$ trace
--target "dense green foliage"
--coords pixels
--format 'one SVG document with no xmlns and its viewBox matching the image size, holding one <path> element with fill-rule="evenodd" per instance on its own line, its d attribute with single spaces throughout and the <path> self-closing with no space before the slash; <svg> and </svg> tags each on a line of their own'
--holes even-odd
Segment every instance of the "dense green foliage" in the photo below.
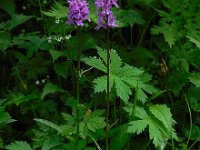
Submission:
<svg viewBox="0 0 200 150">
<path fill-rule="evenodd" d="M 119 9 L 113 9 L 117 21 L 118 27 L 109 30 L 109 41 L 106 41 L 107 31 L 103 29 L 95 30 L 97 23 L 96 9 L 93 0 L 88 0 L 90 9 L 90 16 L 91 22 L 86 23 L 84 27 L 79 28 L 75 26 L 66 24 L 68 9 L 67 1 L 61 0 L 56 1 L 50 0 L 29 0 L 20 2 L 13 0 L 0 0 L 0 133 L 0 149 L 15 150 L 101 150 L 108 149 L 105 143 L 108 138 L 110 150 L 144 150 L 149 149 L 168 150 L 195 150 L 200 149 L 200 30 L 200 0 L 119 0 Z M 110 102 L 106 103 L 107 83 L 107 43 L 110 43 Z M 80 64 L 80 70 L 77 71 L 78 49 L 81 49 Z M 80 85 L 80 100 L 77 100 L 77 81 Z"/>
</svg>

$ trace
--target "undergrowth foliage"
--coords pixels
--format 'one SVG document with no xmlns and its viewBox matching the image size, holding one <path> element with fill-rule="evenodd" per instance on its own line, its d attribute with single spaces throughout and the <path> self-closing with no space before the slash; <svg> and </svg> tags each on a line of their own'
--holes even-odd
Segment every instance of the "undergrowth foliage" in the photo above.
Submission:
<svg viewBox="0 0 200 150">
<path fill-rule="evenodd" d="M 200 0 L 110 0 L 106 1 L 94 0 L 75 0 L 61 1 L 46 0 L 18 2 L 14 0 L 0 0 L 0 127 L 0 149 L 13 150 L 96 150 L 141 150 L 145 149 L 168 150 L 195 150 L 200 149 L 200 66 Z"/>
</svg>

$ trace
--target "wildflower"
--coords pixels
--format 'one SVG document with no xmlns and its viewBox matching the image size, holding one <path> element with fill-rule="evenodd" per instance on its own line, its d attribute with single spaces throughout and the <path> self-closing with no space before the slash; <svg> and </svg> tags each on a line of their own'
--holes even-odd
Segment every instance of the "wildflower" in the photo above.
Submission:
<svg viewBox="0 0 200 150">
<path fill-rule="evenodd" d="M 98 22 L 97 30 L 101 27 L 106 28 L 104 29 L 108 29 L 110 27 L 116 27 L 117 25 L 115 23 L 116 21 L 114 16 L 112 10 L 111 10 L 113 6 L 117 7 L 118 8 L 117 0 L 96 0 L 95 4 L 97 8 L 97 14 L 99 17 L 97 22 Z"/>
<path fill-rule="evenodd" d="M 58 37 L 55 39 L 59 42 L 62 42 L 60 41 L 64 38 L 62 37 Z"/>
<path fill-rule="evenodd" d="M 57 24 L 61 23 L 60 22 L 60 19 L 56 19 L 55 22 Z"/>
<path fill-rule="evenodd" d="M 35 84 L 38 85 L 40 85 L 38 84 L 40 83 L 38 79 L 36 82 L 35 80 Z"/>
<path fill-rule="evenodd" d="M 78 26 L 83 26 L 83 24 L 84 26 L 83 21 L 86 20 L 90 21 L 89 16 L 89 9 L 87 3 L 87 1 L 85 0 L 68 0 L 69 6 L 69 10 L 68 19 L 67 23 L 70 24 L 74 24 Z"/>
<path fill-rule="evenodd" d="M 42 79 L 41 82 L 44 83 L 46 82 L 46 79 Z"/>
<path fill-rule="evenodd" d="M 67 35 L 66 34 L 65 39 L 68 40 L 71 38 L 71 34 Z"/>
<path fill-rule="evenodd" d="M 52 37 L 50 36 L 46 39 L 48 39 L 48 43 L 52 43 L 51 42 Z"/>
</svg>

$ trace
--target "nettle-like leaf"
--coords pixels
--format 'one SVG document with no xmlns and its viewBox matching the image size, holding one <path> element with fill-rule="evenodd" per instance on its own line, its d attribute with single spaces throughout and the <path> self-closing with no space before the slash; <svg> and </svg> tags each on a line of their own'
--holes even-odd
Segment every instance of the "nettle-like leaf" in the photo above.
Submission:
<svg viewBox="0 0 200 150">
<path fill-rule="evenodd" d="M 53 6 L 52 6 L 50 11 L 47 12 L 43 11 L 42 12 L 43 14 L 47 16 L 56 18 L 57 19 L 66 18 L 67 13 L 67 9 L 68 10 L 66 6 L 64 6 L 58 2 L 55 2 Z"/>
<path fill-rule="evenodd" d="M 10 144 L 5 147 L 6 149 L 7 150 L 32 150 L 32 149 L 28 143 L 23 141 L 15 141 L 15 142 Z"/>
<path fill-rule="evenodd" d="M 146 124 L 146 127 L 149 126 L 149 129 L 150 139 L 153 139 L 153 143 L 155 144 L 156 148 L 157 146 L 162 147 L 162 145 L 165 145 L 166 141 L 169 139 L 175 138 L 176 140 L 176 135 L 174 131 L 173 126 L 175 123 L 175 122 L 172 117 L 171 113 L 169 109 L 166 105 L 153 105 L 149 107 L 149 111 L 148 112 L 142 108 L 138 107 L 136 107 L 135 116 L 141 119 L 141 120 L 132 121 L 130 124 L 132 125 L 128 128 L 128 132 L 136 133 L 138 134 L 144 130 Z M 140 124 L 136 124 L 138 123 L 142 123 Z M 142 128 L 141 125 L 141 124 L 142 124 Z"/>
<path fill-rule="evenodd" d="M 169 108 L 165 105 L 153 105 L 149 107 L 149 111 L 147 111 L 143 108 L 139 107 L 136 107 L 135 112 L 135 116 L 139 118 L 139 120 L 135 120 L 130 122 L 127 131 L 129 133 L 134 133 L 139 134 L 143 132 L 147 127 L 149 128 L 148 133 L 149 131 L 149 138 L 154 141 L 153 142 L 156 148 L 157 147 L 158 147 L 162 149 L 165 147 L 166 143 L 169 139 L 177 139 L 175 131 L 173 127 L 175 123 L 174 118 L 173 120 L 172 115 Z"/>
<path fill-rule="evenodd" d="M 121 98 L 123 101 L 127 102 L 129 98 L 132 93 L 132 89 L 134 88 L 136 89 L 137 87 L 138 94 L 138 98 L 141 102 L 145 103 L 147 99 L 147 95 L 145 93 L 153 94 L 157 92 L 158 91 L 154 86 L 147 84 L 151 79 L 150 75 L 146 74 L 141 70 L 137 68 L 124 63 L 123 63 L 121 59 L 115 50 L 111 50 L 110 53 L 110 90 L 115 89 L 117 96 Z M 106 64 L 107 62 L 106 51 L 98 47 L 98 53 L 100 57 L 101 58 L 92 57 L 82 59 L 85 63 L 97 69 L 106 73 Z M 106 75 L 99 77 L 93 81 L 94 85 L 95 92 L 107 92 L 107 88 L 106 83 L 107 83 L 107 79 Z"/>
</svg>

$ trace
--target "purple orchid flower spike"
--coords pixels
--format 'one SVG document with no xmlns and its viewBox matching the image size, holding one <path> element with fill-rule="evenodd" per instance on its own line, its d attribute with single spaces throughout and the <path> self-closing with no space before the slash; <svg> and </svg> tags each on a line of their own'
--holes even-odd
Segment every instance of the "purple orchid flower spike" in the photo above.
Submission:
<svg viewBox="0 0 200 150">
<path fill-rule="evenodd" d="M 68 0 L 69 6 L 69 10 L 68 19 L 67 23 L 70 24 L 74 24 L 78 26 L 82 26 L 84 25 L 83 21 L 87 20 L 90 21 L 89 16 L 90 11 L 89 10 L 88 5 L 86 0 Z"/>
<path fill-rule="evenodd" d="M 115 18 L 111 9 L 112 9 L 113 5 L 114 6 L 118 8 L 117 0 L 96 0 L 95 4 L 97 8 L 97 12 L 98 16 L 99 17 L 97 22 L 98 24 L 97 28 L 96 26 L 97 31 L 100 27 L 102 27 L 106 29 L 108 29 L 110 27 L 115 27 L 118 25 L 114 22 L 116 22 Z"/>
</svg>

